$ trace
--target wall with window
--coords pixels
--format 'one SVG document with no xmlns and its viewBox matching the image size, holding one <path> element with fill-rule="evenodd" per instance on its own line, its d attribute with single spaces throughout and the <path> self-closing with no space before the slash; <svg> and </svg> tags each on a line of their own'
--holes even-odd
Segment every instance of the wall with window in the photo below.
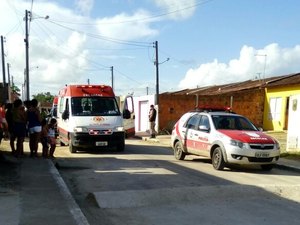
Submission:
<svg viewBox="0 0 300 225">
<path fill-rule="evenodd" d="M 300 94 L 300 85 L 293 85 L 295 86 L 275 87 L 270 87 L 266 89 L 266 95 L 264 111 L 264 121 L 263 126 L 264 130 L 282 131 L 288 129 L 288 114 L 289 102 L 289 98 L 291 95 Z"/>
</svg>

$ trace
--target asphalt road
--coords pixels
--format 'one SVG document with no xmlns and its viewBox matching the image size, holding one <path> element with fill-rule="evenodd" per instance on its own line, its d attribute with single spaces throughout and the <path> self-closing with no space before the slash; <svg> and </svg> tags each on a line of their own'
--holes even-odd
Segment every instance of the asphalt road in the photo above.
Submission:
<svg viewBox="0 0 300 225">
<path fill-rule="evenodd" d="M 74 154 L 70 154 L 67 147 L 59 147 L 56 152 L 57 168 L 71 191 L 75 199 L 91 225 L 98 224 L 112 225 L 117 224 L 143 225 L 154 224 L 188 224 L 217 224 L 224 225 L 239 224 L 250 225 L 254 224 L 267 225 L 271 224 L 294 225 L 299 224 L 300 216 L 300 194 L 299 190 L 300 178 L 298 173 L 276 169 L 266 172 L 254 167 L 235 167 L 220 171 L 214 170 L 209 160 L 198 157 L 190 156 L 184 161 L 178 161 L 174 159 L 170 148 L 154 143 L 134 139 L 127 141 L 125 153 L 103 151 L 99 152 L 81 152 Z"/>
</svg>

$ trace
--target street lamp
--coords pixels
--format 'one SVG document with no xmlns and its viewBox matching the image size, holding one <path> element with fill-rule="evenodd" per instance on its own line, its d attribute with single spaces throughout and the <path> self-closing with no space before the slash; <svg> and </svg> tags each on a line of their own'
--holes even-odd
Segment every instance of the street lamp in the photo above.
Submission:
<svg viewBox="0 0 300 225">
<path fill-rule="evenodd" d="M 25 37 L 24 41 L 25 43 L 26 59 L 26 67 L 25 71 L 26 83 L 25 90 L 26 88 L 26 100 L 30 100 L 30 96 L 29 75 L 29 42 L 28 25 L 28 21 L 30 21 L 30 22 L 34 19 L 42 18 L 47 19 L 50 17 L 48 15 L 44 17 L 38 17 L 32 18 L 31 12 L 27 10 L 25 10 Z"/>
</svg>

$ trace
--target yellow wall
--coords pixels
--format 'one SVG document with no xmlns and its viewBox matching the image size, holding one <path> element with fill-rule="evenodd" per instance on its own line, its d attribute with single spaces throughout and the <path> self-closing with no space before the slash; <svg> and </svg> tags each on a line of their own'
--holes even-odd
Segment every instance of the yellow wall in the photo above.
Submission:
<svg viewBox="0 0 300 225">
<path fill-rule="evenodd" d="M 280 131 L 288 129 L 287 128 L 287 122 L 288 116 L 287 118 L 288 113 L 287 108 L 287 100 L 291 95 L 300 94 L 300 85 L 296 85 L 294 86 L 289 86 L 277 88 L 268 88 L 264 91 L 266 91 L 266 97 L 265 101 L 264 114 L 263 129 L 266 130 Z M 275 98 L 277 97 L 281 97 L 282 99 L 280 118 L 278 121 L 272 120 L 271 121 L 269 117 L 270 109 L 270 98 Z"/>
</svg>

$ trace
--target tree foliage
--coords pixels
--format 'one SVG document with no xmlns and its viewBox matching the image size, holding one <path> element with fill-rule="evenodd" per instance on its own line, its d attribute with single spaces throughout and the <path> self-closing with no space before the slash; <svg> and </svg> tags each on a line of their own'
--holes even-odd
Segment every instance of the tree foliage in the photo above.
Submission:
<svg viewBox="0 0 300 225">
<path fill-rule="evenodd" d="M 46 93 L 39 93 L 35 95 L 31 95 L 34 96 L 32 97 L 38 100 L 38 102 L 48 103 L 52 103 L 55 96 L 53 95 L 49 92 L 44 92 Z"/>
<path fill-rule="evenodd" d="M 15 85 L 13 85 L 12 87 L 11 85 L 11 90 L 15 93 L 20 94 L 20 91 L 22 90 L 18 89 L 20 88 Z"/>
</svg>

